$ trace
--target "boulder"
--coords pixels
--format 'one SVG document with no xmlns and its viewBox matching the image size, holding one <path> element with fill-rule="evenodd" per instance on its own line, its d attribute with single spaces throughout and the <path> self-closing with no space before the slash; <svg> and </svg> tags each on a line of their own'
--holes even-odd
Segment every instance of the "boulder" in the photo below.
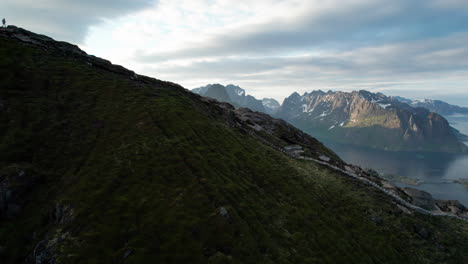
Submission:
<svg viewBox="0 0 468 264">
<path fill-rule="evenodd" d="M 436 205 L 443 211 L 448 213 L 452 213 L 459 216 L 468 215 L 468 208 L 467 208 L 457 200 L 435 200 Z"/>
<path fill-rule="evenodd" d="M 220 214 L 222 217 L 229 218 L 229 214 L 226 208 L 225 207 L 221 207 L 219 211 L 220 211 Z"/>
<path fill-rule="evenodd" d="M 434 200 L 431 194 L 427 192 L 423 191 L 414 188 L 408 187 L 406 187 L 402 190 L 410 197 L 411 201 L 410 202 L 415 205 L 427 210 L 436 210 L 436 205 Z"/>
</svg>

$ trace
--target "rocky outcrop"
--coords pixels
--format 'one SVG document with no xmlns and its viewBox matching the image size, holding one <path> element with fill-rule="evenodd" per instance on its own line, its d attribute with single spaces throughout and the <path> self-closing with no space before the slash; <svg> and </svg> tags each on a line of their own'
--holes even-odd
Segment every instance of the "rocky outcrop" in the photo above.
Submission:
<svg viewBox="0 0 468 264">
<path fill-rule="evenodd" d="M 299 145 L 307 147 L 312 150 L 321 150 L 326 148 L 318 140 L 305 133 L 282 120 L 273 118 L 266 114 L 252 111 L 246 108 L 235 109 L 236 118 L 241 122 L 239 122 L 243 127 L 247 126 L 260 134 L 264 133 L 282 141 L 288 145 Z M 327 150 L 327 155 L 337 156 L 328 151 Z M 276 144 L 277 147 L 282 147 L 282 144 Z M 275 144 L 273 140 L 271 142 Z"/>
<path fill-rule="evenodd" d="M 453 214 L 458 216 L 463 217 L 468 219 L 468 208 L 467 208 L 458 201 L 456 200 L 435 200 L 435 202 L 437 206 L 441 211 Z"/>
<path fill-rule="evenodd" d="M 436 208 L 436 204 L 431 194 L 414 188 L 406 187 L 402 189 L 410 198 L 410 202 L 415 205 L 427 210 L 435 210 Z"/>
<path fill-rule="evenodd" d="M 203 101 L 212 106 L 216 105 L 216 110 L 212 109 L 210 110 L 218 113 L 229 126 L 239 128 L 255 137 L 265 143 L 279 150 L 283 150 L 285 146 L 295 145 L 300 146 L 308 156 L 317 158 L 323 155 L 331 158 L 329 162 L 344 168 L 344 163 L 335 153 L 323 145 L 320 141 L 283 120 L 274 118 L 265 113 L 259 112 L 246 108 L 236 108 L 230 104 L 222 102 L 206 97 L 201 97 Z"/>
<path fill-rule="evenodd" d="M 16 39 L 24 43 L 32 44 L 32 45 L 46 49 L 51 50 L 61 55 L 74 56 L 88 56 L 85 52 L 78 48 L 78 46 L 68 43 L 55 40 L 49 37 L 42 35 L 33 33 L 24 29 L 11 25 L 6 28 L 0 28 L 0 34 L 11 38 Z"/>
<path fill-rule="evenodd" d="M 89 65 L 105 71 L 111 72 L 135 81 L 147 84 L 149 83 L 167 85 L 179 89 L 183 89 L 180 85 L 170 82 L 163 81 L 153 78 L 137 74 L 133 71 L 129 70 L 122 66 L 113 64 L 109 61 L 92 55 L 89 55 L 77 46 L 63 41 L 57 41 L 49 37 L 31 32 L 22 28 L 11 25 L 6 28 L 0 28 L 0 37 L 3 37 L 19 41 L 25 45 L 30 45 L 42 49 L 59 56 L 64 56 L 85 62 Z M 0 99 L 0 111 L 2 107 L 2 102 Z"/>
<path fill-rule="evenodd" d="M 53 52 L 58 55 L 64 55 L 68 57 L 83 58 L 87 58 L 88 61 L 94 65 L 99 68 L 103 68 L 116 73 L 131 76 L 135 76 L 134 72 L 126 69 L 119 65 L 113 65 L 107 60 L 90 55 L 83 51 L 77 46 L 66 42 L 56 41 L 49 37 L 42 35 L 37 34 L 15 26 L 7 26 L 9 27 L 0 29 L 0 36 L 3 36 L 18 40 L 26 44 L 30 44 L 44 49 Z"/>
<path fill-rule="evenodd" d="M 25 264 L 51 264 L 58 263 L 58 257 L 64 253 L 61 251 L 64 244 L 72 244 L 74 242 L 70 234 L 59 229 L 49 236 L 44 239 L 39 241 L 35 246 L 31 254 L 27 258 Z"/>
<path fill-rule="evenodd" d="M 331 92 L 315 91 L 301 95 L 294 93 L 286 99 L 276 115 L 318 138 L 348 144 L 352 144 L 387 150 L 400 151 L 467 152 L 467 147 L 461 143 L 448 123 L 442 116 L 422 108 L 415 108 L 405 103 L 379 93 L 373 93 L 361 90 L 352 92 Z"/>
</svg>

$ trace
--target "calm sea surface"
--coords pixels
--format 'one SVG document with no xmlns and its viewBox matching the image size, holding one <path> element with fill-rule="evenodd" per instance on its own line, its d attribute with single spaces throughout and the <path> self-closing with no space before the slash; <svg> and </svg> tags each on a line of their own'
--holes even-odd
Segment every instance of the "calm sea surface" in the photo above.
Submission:
<svg viewBox="0 0 468 264">
<path fill-rule="evenodd" d="M 418 186 L 411 186 L 419 189 L 427 191 L 433 195 L 436 199 L 458 200 L 466 206 L 468 206 L 468 189 L 461 184 L 453 183 L 453 180 L 463 178 L 468 179 L 468 155 L 443 154 L 439 153 L 399 152 L 390 152 L 357 147 L 353 146 L 325 142 L 325 144 L 333 150 L 343 159 L 347 162 L 358 165 L 365 168 L 371 168 L 383 173 L 390 174 L 394 174 L 423 180 L 425 182 Z M 453 127 L 468 135 L 468 116 L 455 116 L 447 118 Z M 404 186 L 402 183 L 397 185 Z"/>
</svg>

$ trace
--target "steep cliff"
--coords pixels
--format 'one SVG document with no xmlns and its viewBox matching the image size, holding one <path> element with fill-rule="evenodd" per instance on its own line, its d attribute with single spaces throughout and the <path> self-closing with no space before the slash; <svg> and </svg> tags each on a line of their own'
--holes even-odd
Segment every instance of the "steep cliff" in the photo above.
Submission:
<svg viewBox="0 0 468 264">
<path fill-rule="evenodd" d="M 462 107 L 455 105 L 450 104 L 440 100 L 423 99 L 421 100 L 413 100 L 405 98 L 398 96 L 394 96 L 395 99 L 408 104 L 414 107 L 420 107 L 428 109 L 429 111 L 437 113 L 444 116 L 447 116 L 459 114 L 468 115 L 468 107 Z"/>
<path fill-rule="evenodd" d="M 339 142 L 359 145 L 388 150 L 458 152 L 467 152 L 465 144 L 460 143 L 455 133 L 446 120 L 438 114 L 429 111 L 423 108 L 415 108 L 392 97 L 388 97 L 380 93 L 375 94 L 370 92 L 361 90 L 352 92 L 331 92 L 315 91 L 301 95 L 294 93 L 286 99 L 276 115 L 284 119 L 314 136 Z"/>
</svg>

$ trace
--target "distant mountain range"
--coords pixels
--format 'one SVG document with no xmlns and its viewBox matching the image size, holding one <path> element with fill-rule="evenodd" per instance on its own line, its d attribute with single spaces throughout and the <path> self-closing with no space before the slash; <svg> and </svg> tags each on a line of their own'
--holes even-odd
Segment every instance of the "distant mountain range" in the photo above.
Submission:
<svg viewBox="0 0 468 264">
<path fill-rule="evenodd" d="M 427 109 L 432 112 L 435 112 L 439 114 L 444 116 L 448 116 L 456 114 L 464 114 L 468 115 L 468 107 L 462 107 L 454 105 L 449 104 L 445 102 L 438 100 L 425 99 L 419 100 L 413 100 L 398 96 L 393 97 L 393 98 L 400 101 L 408 104 L 414 107 L 422 107 Z"/>
<path fill-rule="evenodd" d="M 209 85 L 193 89 L 192 92 L 197 94 L 215 99 L 222 102 L 227 102 L 233 105 L 238 108 L 248 108 L 252 110 L 266 113 L 270 114 L 274 114 L 280 108 L 280 103 L 274 99 L 269 98 L 265 98 L 262 100 L 258 100 L 254 97 L 246 94 L 245 90 L 237 86 L 231 84 L 226 86 L 219 84 L 209 84 Z"/>
<path fill-rule="evenodd" d="M 467 138 L 450 126 L 446 119 L 442 116 L 457 113 L 465 113 L 466 109 L 439 101 L 428 100 L 414 101 L 401 97 L 388 97 L 381 93 L 373 93 L 364 90 L 349 92 L 315 91 L 301 95 L 295 92 L 285 99 L 281 106 L 275 99 L 265 99 L 261 101 L 252 96 L 247 96 L 244 89 L 233 85 L 223 86 L 219 84 L 213 84 L 192 90 L 193 92 L 241 107 L 249 108 L 256 111 L 264 112 L 287 121 L 306 132 L 321 139 L 337 142 L 393 151 L 423 151 L 446 152 L 467 152 L 467 147 L 459 140 Z"/>
<path fill-rule="evenodd" d="M 276 115 L 308 133 L 316 137 L 341 143 L 352 144 L 380 149 L 396 151 L 426 151 L 449 152 L 467 152 L 466 146 L 460 142 L 455 132 L 444 117 L 425 108 L 413 107 L 392 97 L 388 97 L 380 93 L 373 93 L 362 90 L 350 92 L 331 92 L 315 91 L 301 95 L 294 93 L 284 100 L 283 104 Z"/>
</svg>

